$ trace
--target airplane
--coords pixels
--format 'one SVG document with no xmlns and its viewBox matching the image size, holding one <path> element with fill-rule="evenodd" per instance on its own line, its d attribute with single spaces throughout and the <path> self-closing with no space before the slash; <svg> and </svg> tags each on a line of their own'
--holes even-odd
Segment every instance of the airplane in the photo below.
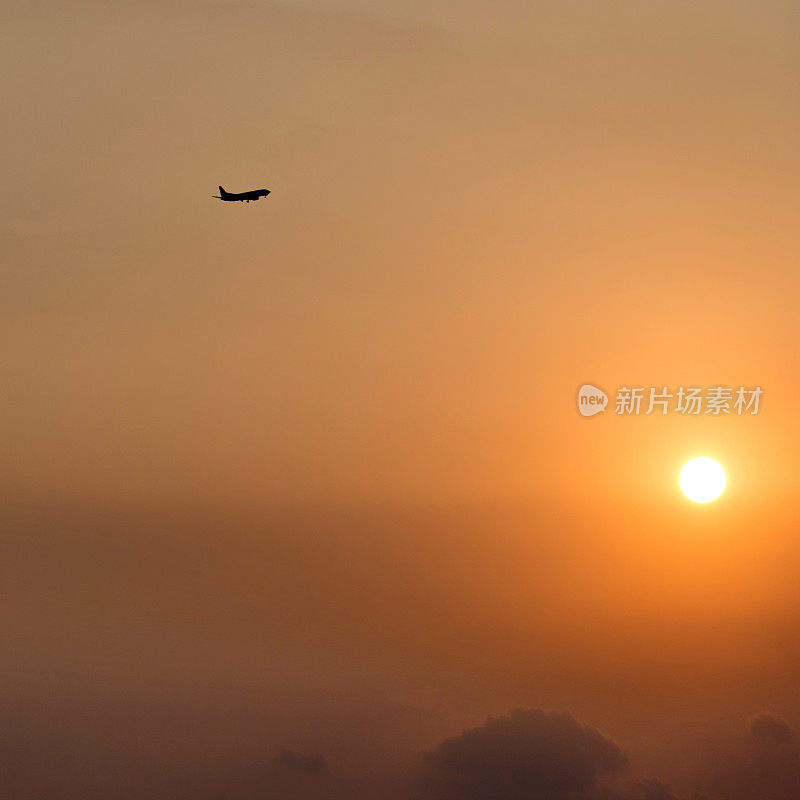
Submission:
<svg viewBox="0 0 800 800">
<path fill-rule="evenodd" d="M 256 201 L 261 197 L 265 197 L 270 194 L 270 190 L 264 189 L 253 190 L 240 193 L 229 193 L 221 186 L 219 186 L 220 195 L 211 196 L 224 201 L 246 201 L 248 204 L 251 200 Z"/>
</svg>

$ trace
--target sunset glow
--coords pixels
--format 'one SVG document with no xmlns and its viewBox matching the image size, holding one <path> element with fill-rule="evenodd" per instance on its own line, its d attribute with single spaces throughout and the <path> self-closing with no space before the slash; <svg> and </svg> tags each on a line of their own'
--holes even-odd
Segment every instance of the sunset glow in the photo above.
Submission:
<svg viewBox="0 0 800 800">
<path fill-rule="evenodd" d="M 4 6 L 0 34 L 2 93 L 0 492 L 0 800 L 799 800 L 800 780 L 800 4 L 786 0 L 137 0 L 26 0 Z"/>
</svg>

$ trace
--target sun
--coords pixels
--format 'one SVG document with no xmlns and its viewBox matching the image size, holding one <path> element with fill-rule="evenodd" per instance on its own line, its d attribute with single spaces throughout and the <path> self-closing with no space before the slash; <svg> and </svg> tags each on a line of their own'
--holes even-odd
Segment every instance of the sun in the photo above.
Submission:
<svg viewBox="0 0 800 800">
<path fill-rule="evenodd" d="M 717 499 L 725 489 L 726 483 L 726 474 L 722 466 L 712 458 L 706 457 L 697 457 L 691 459 L 684 464 L 679 473 L 678 481 L 680 489 L 687 498 L 697 503 L 708 503 Z"/>
</svg>

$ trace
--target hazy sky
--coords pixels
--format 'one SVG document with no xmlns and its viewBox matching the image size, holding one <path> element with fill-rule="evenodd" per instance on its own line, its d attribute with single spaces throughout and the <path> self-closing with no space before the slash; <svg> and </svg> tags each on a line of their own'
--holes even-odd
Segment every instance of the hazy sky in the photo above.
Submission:
<svg viewBox="0 0 800 800">
<path fill-rule="evenodd" d="M 616 780 L 616 745 L 639 773 L 666 779 L 687 795 L 702 785 L 711 800 L 750 784 L 714 762 L 743 746 L 763 773 L 762 747 L 785 747 L 780 720 L 766 730 L 751 715 L 769 711 L 800 727 L 796 494 L 800 464 L 799 397 L 800 18 L 794 4 L 775 0 L 472 2 L 170 0 L 34 2 L 5 10 L 0 35 L 3 90 L 0 298 L 4 387 L 0 397 L 4 675 L 2 749 L 15 796 L 122 797 L 198 797 L 182 776 L 268 761 L 267 777 L 237 777 L 250 788 L 299 779 L 341 781 L 330 792 L 405 781 L 419 752 L 516 706 L 570 712 L 610 737 L 590 781 Z M 601 386 L 762 385 L 765 394 L 758 417 L 579 417 L 574 394 L 585 381 Z M 676 470 L 699 452 L 719 458 L 730 480 L 723 500 L 701 509 L 677 494 Z M 475 734 L 563 742 L 586 749 L 568 721 L 532 715 Z M 449 749 L 428 762 L 426 798 L 458 800 L 438 770 Z M 214 201 L 218 183 L 230 191 L 269 187 L 271 197 L 251 205 Z M 800 756 L 792 751 L 796 771 L 756 797 L 774 799 L 800 774 Z M 474 755 L 470 737 L 453 745 L 457 759 Z"/>
</svg>

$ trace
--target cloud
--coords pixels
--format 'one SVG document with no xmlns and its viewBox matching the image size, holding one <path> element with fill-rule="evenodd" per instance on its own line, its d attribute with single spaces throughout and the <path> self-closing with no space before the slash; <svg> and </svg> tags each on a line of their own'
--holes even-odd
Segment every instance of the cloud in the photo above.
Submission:
<svg viewBox="0 0 800 800">
<path fill-rule="evenodd" d="M 432 752 L 425 757 L 417 787 L 419 795 L 427 800 L 521 800 L 575 798 L 609 798 L 614 796 L 608 786 L 628 768 L 628 760 L 618 745 L 595 729 L 580 722 L 568 713 L 548 713 L 538 710 L 517 709 L 502 717 L 491 717 L 482 725 L 463 732 L 460 736 L 446 739 Z"/>
<path fill-rule="evenodd" d="M 328 769 L 325 757 L 318 754 L 304 754 L 281 747 L 277 754 L 268 762 L 244 765 L 224 771 L 218 778 L 217 787 L 209 796 L 209 800 L 261 800 L 266 797 L 280 797 L 286 800 L 339 800 L 341 788 Z"/>
<path fill-rule="evenodd" d="M 624 779 L 630 762 L 618 743 L 567 713 L 549 713 L 538 710 L 517 709 L 446 740 L 425 756 L 415 784 L 416 800 L 679 800 L 671 787 L 656 778 L 628 784 Z M 784 718 L 764 712 L 754 715 L 736 743 L 723 748 L 696 776 L 684 775 L 680 781 L 697 789 L 694 800 L 796 800 L 800 795 L 800 739 Z"/>
<path fill-rule="evenodd" d="M 670 787 L 660 781 L 654 779 L 641 782 L 628 787 L 621 797 L 625 800 L 677 800 Z"/>
<path fill-rule="evenodd" d="M 327 765 L 323 756 L 318 754 L 306 755 L 295 752 L 282 747 L 272 763 L 278 771 L 283 771 L 299 773 L 303 773 L 309 775 L 321 775 L 327 772 Z"/>
<path fill-rule="evenodd" d="M 795 733 L 782 718 L 766 713 L 760 713 L 750 719 L 747 735 L 734 747 L 715 761 L 706 780 L 710 800 L 796 800 L 800 794 L 800 750 Z"/>
<path fill-rule="evenodd" d="M 777 745 L 788 744 L 794 741 L 795 733 L 783 719 L 766 713 L 760 713 L 751 718 L 749 726 L 751 739 L 755 743 L 770 745 Z"/>
</svg>

